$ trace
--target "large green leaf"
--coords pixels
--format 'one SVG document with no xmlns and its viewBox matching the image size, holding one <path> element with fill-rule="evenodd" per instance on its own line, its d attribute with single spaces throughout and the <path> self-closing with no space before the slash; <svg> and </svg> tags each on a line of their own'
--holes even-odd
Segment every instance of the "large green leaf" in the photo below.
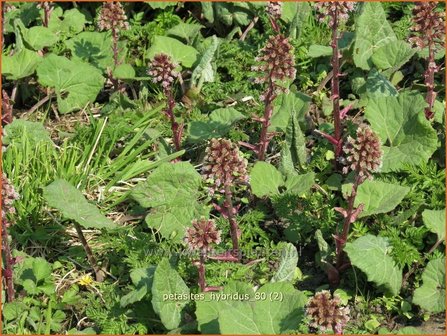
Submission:
<svg viewBox="0 0 447 336">
<path fill-rule="evenodd" d="M 402 279 L 402 271 L 395 264 L 390 254 L 390 246 L 387 238 L 374 236 L 369 234 L 357 239 L 353 242 L 348 242 L 345 247 L 345 250 L 349 257 L 351 264 L 361 270 L 366 274 L 369 281 L 373 282 L 379 286 L 383 286 L 386 292 L 396 296 L 400 291 Z"/>
<path fill-rule="evenodd" d="M 197 65 L 194 69 L 191 76 L 191 80 L 194 86 L 200 90 L 204 82 L 214 82 L 214 71 L 211 63 L 213 59 L 219 45 L 219 40 L 214 34 L 211 38 L 211 42 L 208 47 L 201 55 Z"/>
<path fill-rule="evenodd" d="M 189 68 L 193 66 L 197 59 L 198 53 L 196 49 L 183 43 L 176 39 L 164 36 L 155 36 L 153 42 L 151 46 L 147 51 L 146 58 L 151 59 L 156 55 L 162 53 L 166 54 L 172 58 L 176 62 L 180 64 L 185 67 Z"/>
<path fill-rule="evenodd" d="M 201 24 L 195 23 L 188 23 L 180 22 L 180 23 L 170 29 L 165 33 L 169 36 L 175 37 L 183 40 L 187 43 L 191 42 L 197 35 L 203 27 Z"/>
<path fill-rule="evenodd" d="M 78 8 L 74 8 L 65 11 L 62 16 L 59 12 L 54 9 L 50 17 L 48 28 L 57 34 L 61 34 L 71 36 L 81 32 L 84 28 L 86 22 L 86 18 L 84 13 L 82 13 Z"/>
<path fill-rule="evenodd" d="M 365 114 L 373 129 L 380 137 L 383 144 L 383 162 L 382 171 L 385 172 L 402 169 L 406 164 L 417 165 L 426 162 L 437 148 L 437 136 L 436 132 L 424 115 L 424 109 L 426 105 L 424 97 L 417 93 L 411 92 L 403 92 L 397 97 L 376 97 L 369 99 L 366 107 Z"/>
<path fill-rule="evenodd" d="M 260 288 L 254 295 L 254 300 L 244 302 L 238 306 L 219 310 L 219 326 L 221 334 L 279 334 L 294 330 L 298 327 L 304 315 L 304 306 L 307 300 L 306 296 L 302 293 L 294 288 L 290 283 L 282 282 L 276 283 L 269 283 Z"/>
<path fill-rule="evenodd" d="M 445 258 L 431 260 L 427 265 L 422 275 L 422 279 L 423 283 L 421 287 L 417 288 L 414 293 L 413 302 L 429 312 L 436 313 L 444 312 L 445 310 L 446 291 L 445 278 Z"/>
<path fill-rule="evenodd" d="M 278 269 L 272 278 L 270 282 L 280 282 L 289 281 L 293 280 L 297 266 L 298 260 L 298 253 L 296 248 L 293 244 L 289 243 L 284 243 L 284 246 L 281 251 L 281 257 Z"/>
<path fill-rule="evenodd" d="M 377 97 L 394 96 L 398 95 L 396 88 L 390 83 L 384 75 L 380 73 L 374 68 L 369 72 L 365 85 L 366 96 L 369 98 Z"/>
<path fill-rule="evenodd" d="M 298 117 L 295 112 L 289 119 L 289 123 L 286 129 L 285 140 L 281 150 L 281 154 L 280 169 L 283 173 L 287 175 L 291 175 L 296 174 L 296 169 L 301 168 L 306 165 L 307 161 L 306 140 L 304 134 L 301 129 L 299 122 Z"/>
<path fill-rule="evenodd" d="M 292 116 L 295 116 L 300 123 L 304 123 L 304 118 L 310 106 L 311 98 L 305 94 L 301 93 L 290 92 L 290 93 L 281 95 L 275 100 L 275 104 L 270 126 L 269 127 L 269 131 L 274 131 L 281 132 L 286 131 L 289 121 Z"/>
<path fill-rule="evenodd" d="M 375 180 L 367 180 L 358 187 L 357 195 L 355 201 L 355 206 L 364 205 L 364 208 L 359 217 L 365 217 L 373 214 L 384 213 L 391 211 L 399 204 L 410 190 L 410 188 Z"/>
<path fill-rule="evenodd" d="M 290 194 L 299 195 L 299 196 L 309 191 L 310 188 L 314 185 L 315 181 L 315 172 L 308 172 L 310 173 L 300 174 L 288 175 L 285 183 L 286 193 Z"/>
<path fill-rule="evenodd" d="M 121 297 L 120 302 L 121 307 L 125 307 L 141 300 L 149 293 L 151 293 L 153 282 L 154 275 L 156 268 L 155 266 L 150 266 L 146 268 L 140 268 L 132 270 L 130 274 L 130 277 L 136 289 Z"/>
<path fill-rule="evenodd" d="M 386 44 L 375 50 L 372 56 L 372 61 L 376 67 L 382 70 L 390 69 L 393 72 L 397 70 L 409 60 L 414 54 L 416 50 L 412 48 L 409 44 L 403 41 L 393 41 Z"/>
<path fill-rule="evenodd" d="M 189 297 L 190 291 L 186 284 L 177 272 L 170 264 L 168 259 L 164 258 L 158 265 L 155 271 L 152 286 L 152 303 L 154 310 L 160 317 L 161 321 L 166 328 L 170 330 L 179 327 L 182 317 L 182 311 L 186 304 L 190 301 Z"/>
<path fill-rule="evenodd" d="M 229 132 L 231 128 L 234 123 L 245 118 L 245 116 L 235 109 L 231 107 L 226 108 L 220 108 L 213 111 L 209 116 L 208 120 L 204 121 L 193 121 L 190 123 L 188 140 L 194 143 L 203 141 L 208 139 L 221 137 L 225 135 Z"/>
<path fill-rule="evenodd" d="M 86 200 L 82 193 L 68 182 L 62 179 L 57 179 L 44 188 L 43 196 L 51 207 L 58 209 L 66 218 L 73 220 L 85 228 L 94 228 L 98 229 L 105 228 L 113 228 L 116 226 L 114 222 L 101 214 L 97 207 Z"/>
<path fill-rule="evenodd" d="M 8 79 L 12 80 L 16 80 L 27 77 L 33 74 L 42 58 L 38 56 L 37 52 L 22 48 L 20 51 L 11 56 L 5 55 L 2 56 L 2 74 Z"/>
<path fill-rule="evenodd" d="M 437 234 L 439 240 L 445 240 L 446 222 L 446 217 L 445 208 L 442 210 L 424 210 L 422 214 L 423 221 L 425 226 L 432 232 Z"/>
<path fill-rule="evenodd" d="M 165 163 L 161 165 L 150 175 L 146 181 L 135 187 L 131 194 L 134 199 L 139 202 L 141 206 L 152 209 L 146 218 L 146 222 L 150 227 L 159 231 L 165 238 L 174 240 L 180 242 L 184 235 L 186 227 L 191 225 L 191 220 L 202 215 L 206 215 L 209 210 L 198 203 L 199 191 L 202 181 L 202 177 L 198 174 L 190 163 L 186 162 L 178 163 Z"/>
<path fill-rule="evenodd" d="M 285 184 L 282 176 L 280 172 L 272 165 L 268 163 L 262 161 L 258 161 L 254 166 L 251 171 L 250 176 L 250 181 L 251 187 L 253 194 L 259 197 L 270 196 L 274 195 L 279 194 L 279 187 Z"/>
<path fill-rule="evenodd" d="M 40 50 L 44 48 L 44 47 L 48 47 L 54 45 L 60 38 L 52 31 L 49 28 L 41 26 L 35 26 L 28 29 L 21 23 L 19 25 L 23 38 L 24 42 L 28 44 L 32 49 L 36 50 Z"/>
<path fill-rule="evenodd" d="M 86 63 L 68 60 L 67 58 L 51 54 L 46 56 L 37 68 L 38 81 L 42 85 L 49 87 L 54 88 L 57 98 L 59 112 L 63 114 L 84 108 L 89 103 L 94 102 L 98 94 L 103 87 L 104 79 L 98 69 Z"/>
<path fill-rule="evenodd" d="M 362 6 L 360 14 L 356 19 L 355 30 L 356 33 L 354 45 L 354 52 L 353 57 L 355 65 L 365 70 L 369 70 L 372 65 L 371 57 L 377 49 L 393 41 L 397 41 L 396 36 L 391 26 L 388 22 L 381 3 L 375 2 L 365 2 L 360 6 Z"/>
</svg>

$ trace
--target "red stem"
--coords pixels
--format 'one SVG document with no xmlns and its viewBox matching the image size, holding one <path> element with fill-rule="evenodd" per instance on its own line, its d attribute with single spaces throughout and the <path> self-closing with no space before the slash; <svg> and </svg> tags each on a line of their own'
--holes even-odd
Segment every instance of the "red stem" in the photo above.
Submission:
<svg viewBox="0 0 447 336">
<path fill-rule="evenodd" d="M 181 149 L 181 143 L 184 125 L 177 122 L 174 113 L 175 101 L 174 97 L 170 88 L 166 88 L 168 89 L 165 89 L 165 94 L 167 98 L 168 102 L 167 103 L 167 107 L 165 111 L 165 113 L 169 119 L 171 124 L 171 128 L 173 135 L 173 141 L 176 151 L 180 151 Z"/>
<path fill-rule="evenodd" d="M 268 145 L 271 139 L 268 129 L 273 112 L 273 102 L 276 97 L 275 90 L 275 85 L 271 78 L 269 80 L 269 84 L 265 98 L 265 102 L 264 115 L 261 121 L 262 125 L 259 142 L 257 150 L 258 160 L 263 161 L 265 160 L 266 153 Z M 274 71 L 272 70 L 270 74 Z"/>
<path fill-rule="evenodd" d="M 206 252 L 202 250 L 200 252 L 200 256 L 198 270 L 198 277 L 199 275 L 198 283 L 201 291 L 204 292 L 206 288 L 205 271 L 205 256 Z"/>
<path fill-rule="evenodd" d="M 239 233 L 239 228 L 234 213 L 235 211 L 232 200 L 232 194 L 230 186 L 225 186 L 225 198 L 224 205 L 228 218 L 230 226 L 230 233 L 232 241 L 233 247 L 232 253 L 234 257 L 237 257 L 240 261 L 239 245 L 238 241 Z"/>
<path fill-rule="evenodd" d="M 432 119 L 434 117 L 433 108 L 436 96 L 436 94 L 434 91 L 434 75 L 437 70 L 437 67 L 435 61 L 435 54 L 434 41 L 430 40 L 428 45 L 429 51 L 427 68 L 424 75 L 425 79 L 425 83 L 427 88 L 426 101 L 429 106 L 425 110 L 425 115 L 428 120 Z"/>
<path fill-rule="evenodd" d="M 2 248 L 4 256 L 5 264 L 5 268 L 3 274 L 6 284 L 7 301 L 11 303 L 14 299 L 15 293 L 14 289 L 13 276 L 13 269 L 14 259 L 12 258 L 11 249 L 9 243 L 9 236 L 7 230 L 6 225 L 3 221 L 2 226 Z"/>
<path fill-rule="evenodd" d="M 336 10 L 333 15 L 332 34 L 332 40 L 331 44 L 332 50 L 332 58 L 331 63 L 333 70 L 333 74 L 331 82 L 331 91 L 333 103 L 334 129 L 334 136 L 338 143 L 338 145 L 334 145 L 335 153 L 335 161 L 337 165 L 338 159 L 341 153 L 341 138 L 342 134 L 340 112 L 340 106 L 339 102 L 340 96 L 339 84 L 340 72 L 340 65 L 339 61 L 340 57 L 338 47 L 338 11 Z"/>
</svg>

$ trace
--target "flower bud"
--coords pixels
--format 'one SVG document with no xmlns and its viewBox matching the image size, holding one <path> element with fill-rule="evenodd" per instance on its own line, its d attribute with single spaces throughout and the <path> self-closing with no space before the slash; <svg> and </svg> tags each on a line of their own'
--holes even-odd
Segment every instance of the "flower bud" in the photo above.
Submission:
<svg viewBox="0 0 447 336">
<path fill-rule="evenodd" d="M 213 220 L 202 217 L 199 219 L 194 219 L 192 222 L 192 226 L 187 228 L 186 231 L 185 240 L 191 250 L 196 250 L 209 251 L 212 244 L 219 244 L 221 240 L 221 232 L 217 229 Z"/>
<path fill-rule="evenodd" d="M 117 31 L 129 29 L 129 25 L 127 21 L 127 17 L 122 6 L 120 2 L 105 2 L 101 8 L 98 20 L 98 26 L 101 31 L 113 30 Z"/>
<path fill-rule="evenodd" d="M 156 54 L 149 65 L 149 69 L 147 72 L 152 78 L 153 82 L 161 85 L 163 89 L 167 89 L 171 87 L 173 83 L 178 76 L 178 73 L 174 70 L 178 65 L 174 62 L 171 59 L 168 55 L 164 54 Z"/>
</svg>

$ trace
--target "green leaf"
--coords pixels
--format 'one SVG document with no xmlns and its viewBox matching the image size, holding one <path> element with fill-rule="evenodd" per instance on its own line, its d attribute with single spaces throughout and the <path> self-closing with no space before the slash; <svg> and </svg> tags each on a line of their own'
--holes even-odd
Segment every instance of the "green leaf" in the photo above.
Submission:
<svg viewBox="0 0 447 336">
<path fill-rule="evenodd" d="M 423 221 L 425 226 L 432 232 L 437 234 L 439 240 L 445 240 L 445 235 L 446 227 L 445 229 L 446 221 L 446 217 L 445 208 L 442 210 L 424 210 L 422 214 Z"/>
<path fill-rule="evenodd" d="M 63 114 L 84 108 L 89 103 L 93 102 L 96 98 L 103 86 L 104 80 L 99 70 L 88 64 L 81 62 L 71 61 L 64 57 L 51 54 L 46 56 L 37 68 L 38 82 L 42 85 L 49 87 L 54 88 L 56 93 L 59 111 Z"/>
<path fill-rule="evenodd" d="M 126 307 L 134 303 L 141 301 L 146 295 L 148 291 L 146 287 L 140 287 L 134 290 L 133 290 L 120 298 L 120 306 L 122 307 Z"/>
<path fill-rule="evenodd" d="M 298 116 L 295 112 L 291 117 L 288 125 L 286 129 L 285 141 L 283 145 L 281 150 L 281 154 L 280 169 L 283 174 L 288 175 L 292 175 L 296 174 L 296 167 L 301 168 L 305 166 L 307 162 L 306 140 L 304 135 L 299 124 Z"/>
<path fill-rule="evenodd" d="M 200 31 L 203 27 L 203 26 L 197 23 L 188 23 L 180 22 L 180 23 L 169 29 L 166 33 L 166 35 L 171 36 L 182 39 L 183 40 L 187 43 L 191 42 Z"/>
<path fill-rule="evenodd" d="M 129 305 L 142 300 L 146 295 L 146 294 L 151 292 L 152 287 L 153 283 L 153 279 L 156 267 L 154 266 L 150 266 L 146 268 L 141 268 L 135 269 L 131 271 L 130 276 L 132 282 L 136 287 L 136 289 L 121 297 L 120 302 L 121 307 L 125 307 Z"/>
<path fill-rule="evenodd" d="M 152 288 L 152 303 L 154 310 L 160 317 L 161 321 L 166 328 L 170 330 L 178 327 L 180 324 L 182 316 L 181 314 L 183 309 L 190 300 L 189 299 L 190 290 L 177 272 L 170 264 L 168 259 L 164 257 L 158 265 L 155 271 Z M 169 295 L 176 295 L 180 298 L 169 298 Z"/>
<path fill-rule="evenodd" d="M 362 270 L 366 274 L 369 281 L 373 282 L 379 286 L 383 286 L 386 292 L 396 296 L 400 291 L 402 279 L 402 271 L 395 264 L 390 254 L 390 247 L 387 238 L 375 236 L 368 234 L 357 239 L 353 242 L 348 242 L 345 247 L 345 250 L 349 257 L 351 264 Z"/>
<path fill-rule="evenodd" d="M 2 73 L 7 79 L 12 80 L 16 80 L 30 76 L 33 74 L 42 58 L 38 56 L 37 52 L 22 48 L 20 51 L 11 56 L 5 55 L 2 56 Z"/>
<path fill-rule="evenodd" d="M 56 11 L 53 11 L 50 17 L 48 28 L 54 32 L 58 34 L 69 35 L 74 35 L 81 32 L 84 28 L 86 21 L 85 15 L 79 9 L 74 8 L 68 10 L 63 13 L 63 16 L 59 16 Z"/>
<path fill-rule="evenodd" d="M 197 65 L 194 69 L 191 78 L 194 87 L 197 87 L 200 91 L 203 82 L 214 82 L 214 71 L 212 67 L 211 62 L 213 59 L 218 47 L 220 43 L 218 38 L 214 35 L 211 37 L 212 41 L 208 47 L 202 54 L 199 60 Z"/>
<path fill-rule="evenodd" d="M 308 110 L 310 106 L 311 98 L 305 94 L 301 93 L 290 92 L 290 93 L 281 95 L 275 100 L 275 104 L 273 114 L 271 120 L 271 124 L 269 127 L 269 131 L 282 132 L 286 130 L 289 123 L 290 118 L 295 115 L 297 119 L 300 123 L 304 122 L 304 117 Z"/>
<path fill-rule="evenodd" d="M 176 62 L 187 68 L 191 68 L 197 60 L 198 55 L 198 51 L 194 48 L 183 43 L 176 39 L 164 36 L 155 36 L 153 43 L 147 51 L 146 58 L 151 59 L 156 55 L 162 53 L 166 54 L 172 58 Z"/>
<path fill-rule="evenodd" d="M 308 57 L 314 58 L 331 56 L 332 54 L 332 48 L 329 46 L 320 45 L 316 45 L 314 44 L 309 47 L 308 53 Z"/>
<path fill-rule="evenodd" d="M 389 69 L 393 72 L 399 69 L 403 65 L 415 54 L 416 50 L 412 48 L 409 44 L 403 41 L 392 41 L 382 46 L 375 51 L 371 58 L 375 66 L 380 69 L 383 70 Z"/>
<path fill-rule="evenodd" d="M 208 139 L 222 137 L 226 135 L 230 130 L 233 124 L 241 120 L 245 119 L 245 116 L 235 109 L 231 107 L 227 108 L 220 108 L 213 111 L 209 116 L 208 121 L 193 121 L 190 123 L 188 140 L 193 143 L 201 142 Z"/>
<path fill-rule="evenodd" d="M 42 123 L 29 121 L 22 119 L 14 119 L 13 122 L 5 126 L 4 131 L 3 144 L 7 145 L 13 143 L 21 143 L 25 139 L 35 146 L 39 143 L 45 143 L 50 145 L 54 145 L 49 133 L 45 128 Z"/>
<path fill-rule="evenodd" d="M 446 307 L 445 304 L 446 295 L 445 282 L 445 256 L 444 258 L 432 260 L 428 263 L 422 275 L 423 285 L 415 290 L 413 300 L 413 302 L 429 312 L 436 313 L 444 312 Z"/>
<path fill-rule="evenodd" d="M 151 7 L 153 9 L 164 9 L 168 7 L 174 6 L 178 3 L 174 1 L 145 1 L 145 3 Z"/>
<path fill-rule="evenodd" d="M 287 189 L 286 193 L 300 196 L 307 192 L 314 185 L 315 179 L 315 173 L 314 172 L 298 175 L 288 175 L 285 184 L 286 189 Z"/>
<path fill-rule="evenodd" d="M 6 322 L 18 319 L 22 314 L 22 313 L 26 311 L 28 307 L 24 303 L 20 302 L 4 302 L 6 303 L 2 303 L 2 313 L 3 317 Z"/>
<path fill-rule="evenodd" d="M 298 261 L 298 253 L 296 248 L 293 244 L 289 243 L 284 243 L 284 246 L 281 251 L 281 257 L 278 269 L 274 275 L 271 280 L 272 283 L 277 282 L 291 281 L 293 280 Z"/>
<path fill-rule="evenodd" d="M 22 33 L 24 41 L 34 50 L 40 50 L 44 48 L 44 47 L 48 47 L 53 45 L 58 42 L 59 38 L 56 34 L 47 27 L 39 26 L 35 26 L 28 29 L 27 30 L 23 24 L 20 26 Z"/>
<path fill-rule="evenodd" d="M 221 334 L 276 334 L 285 333 L 292 330 L 296 330 L 304 315 L 304 306 L 307 301 L 306 296 L 302 293 L 294 288 L 290 283 L 281 282 L 267 284 L 260 288 L 255 295 L 255 299 L 251 301 L 245 301 L 237 306 L 221 310 L 219 310 L 219 325 Z M 256 301 L 256 295 L 260 297 Z M 266 299 L 261 299 L 265 296 Z"/>
<path fill-rule="evenodd" d="M 114 78 L 126 80 L 127 79 L 134 79 L 136 75 L 135 72 L 135 71 L 131 65 L 124 63 L 126 64 L 121 64 L 116 67 L 113 71 L 112 74 Z"/>
<path fill-rule="evenodd" d="M 376 69 L 372 69 L 369 73 L 365 84 L 366 94 L 368 98 L 378 97 L 393 96 L 397 96 L 398 93 L 394 86 L 380 73 Z"/>
<path fill-rule="evenodd" d="M 354 52 L 353 57 L 355 65 L 365 70 L 369 70 L 372 65 L 371 57 L 377 49 L 389 43 L 397 40 L 397 38 L 386 18 L 386 14 L 381 3 L 374 2 L 366 2 L 362 4 L 360 15 L 356 18 L 355 30 L 356 34 L 354 44 Z"/>
<path fill-rule="evenodd" d="M 72 60 L 82 61 L 90 64 L 104 71 L 108 68 L 113 68 L 114 64 L 112 49 L 112 40 L 110 32 L 82 32 L 74 37 L 65 41 L 65 45 L 70 49 L 72 56 Z M 118 46 L 120 50 L 119 55 L 120 60 L 124 59 L 126 51 L 125 47 L 122 44 Z"/>
<path fill-rule="evenodd" d="M 371 124 L 372 128 L 381 138 L 383 144 L 383 161 L 382 172 L 388 172 L 402 169 L 408 164 L 415 165 L 419 165 L 427 161 L 437 148 L 437 136 L 436 132 L 424 115 L 424 109 L 426 105 L 424 97 L 417 93 L 411 92 L 403 92 L 397 97 L 376 97 L 369 99 L 365 112 L 365 116 Z"/>
<path fill-rule="evenodd" d="M 249 300 L 254 298 L 254 291 L 250 285 L 242 282 L 230 281 L 224 288 L 223 290 L 215 294 L 205 293 L 204 299 L 196 301 L 196 312 L 198 327 L 202 334 L 220 334 L 218 316 L 219 318 L 219 311 L 244 305 L 244 299 Z M 222 294 L 228 295 L 224 297 Z"/>
<path fill-rule="evenodd" d="M 57 179 L 44 188 L 43 196 L 51 207 L 58 209 L 66 218 L 73 220 L 85 228 L 94 228 L 98 229 L 105 228 L 115 228 L 115 223 L 100 213 L 97 207 L 86 200 L 82 193 L 68 182 L 62 179 Z"/>
<path fill-rule="evenodd" d="M 284 185 L 283 177 L 279 171 L 272 165 L 268 163 L 262 161 L 258 161 L 254 166 L 251 171 L 250 176 L 250 181 L 251 187 L 253 194 L 259 197 L 271 196 L 279 194 L 279 187 Z"/>
<path fill-rule="evenodd" d="M 364 204 L 364 208 L 358 217 L 366 217 L 374 214 L 385 213 L 393 210 L 400 203 L 410 190 L 410 188 L 375 180 L 367 180 L 358 187 L 357 195 L 355 201 L 355 207 L 359 206 L 360 204 Z"/>
<path fill-rule="evenodd" d="M 39 282 L 51 276 L 52 270 L 51 264 L 48 263 L 45 259 L 41 258 L 35 258 L 32 266 L 32 270 L 37 282 Z"/>
<path fill-rule="evenodd" d="M 152 208 L 146 219 L 147 224 L 152 228 L 159 230 L 163 237 L 174 240 L 176 242 L 180 242 L 184 236 L 186 227 L 190 226 L 192 219 L 196 218 L 202 215 L 206 216 L 209 209 L 198 203 L 199 189 L 202 183 L 202 177 L 198 174 L 190 163 L 186 162 L 178 163 L 165 163 L 159 166 L 149 177 L 146 181 L 135 187 L 131 194 L 134 199 L 142 206 L 148 208 Z"/>
</svg>

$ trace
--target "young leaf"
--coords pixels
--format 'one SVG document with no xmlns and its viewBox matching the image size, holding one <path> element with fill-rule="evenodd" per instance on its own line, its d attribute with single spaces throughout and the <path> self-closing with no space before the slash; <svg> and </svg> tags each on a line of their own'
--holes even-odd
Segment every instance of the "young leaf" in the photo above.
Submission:
<svg viewBox="0 0 447 336">
<path fill-rule="evenodd" d="M 86 200 L 82 193 L 68 182 L 62 179 L 57 179 L 45 188 L 43 195 L 50 206 L 57 209 L 67 218 L 75 221 L 84 228 L 94 228 L 98 229 L 105 228 L 110 229 L 116 226 L 114 222 L 101 214 L 97 207 Z"/>
<path fill-rule="evenodd" d="M 364 203 L 364 208 L 358 217 L 365 217 L 373 214 L 384 213 L 391 211 L 399 204 L 410 190 L 410 187 L 404 187 L 399 185 L 391 184 L 375 180 L 367 180 L 359 186 L 355 202 L 356 207 Z"/>
<path fill-rule="evenodd" d="M 182 317 L 182 311 L 186 304 L 190 301 L 189 297 L 190 291 L 186 284 L 177 272 L 170 264 L 168 259 L 164 257 L 158 265 L 154 274 L 152 289 L 152 303 L 154 310 L 159 316 L 164 326 L 169 330 L 179 327 Z M 169 295 L 174 295 L 178 298 L 169 298 Z"/>
<path fill-rule="evenodd" d="M 283 177 L 279 171 L 272 165 L 268 163 L 262 161 L 258 161 L 254 166 L 251 171 L 250 176 L 250 182 L 252 191 L 255 195 L 259 197 L 270 196 L 279 194 L 279 187 L 284 185 Z"/>
<path fill-rule="evenodd" d="M 355 31 L 356 35 L 354 45 L 354 52 L 353 57 L 355 65 L 365 70 L 369 70 L 372 65 L 371 57 L 376 49 L 391 42 L 397 41 L 397 38 L 391 26 L 386 19 L 386 14 L 381 3 L 366 2 L 361 4 L 361 10 L 360 15 L 356 18 Z"/>
<path fill-rule="evenodd" d="M 437 234 L 439 240 L 445 240 L 446 222 L 446 216 L 445 209 L 441 210 L 424 210 L 422 214 L 423 221 L 425 226 L 432 232 Z"/>
<path fill-rule="evenodd" d="M 281 156 L 280 169 L 283 174 L 288 175 L 296 175 L 296 167 L 301 168 L 307 164 L 306 140 L 300 126 L 297 114 L 296 113 L 291 116 L 288 125 L 286 129 L 285 141 L 282 147 L 281 152 Z"/>
<path fill-rule="evenodd" d="M 438 140 L 436 132 L 424 115 L 424 110 L 426 103 L 423 96 L 414 92 L 403 92 L 397 97 L 376 97 L 369 99 L 365 112 L 365 116 L 371 124 L 374 131 L 378 133 L 383 143 L 383 161 L 382 172 L 388 172 L 401 169 L 407 164 L 418 165 L 427 162 L 436 149 Z"/>
<path fill-rule="evenodd" d="M 42 85 L 49 87 L 54 88 L 57 96 L 59 112 L 63 114 L 84 108 L 87 104 L 94 101 L 103 86 L 104 80 L 99 70 L 87 63 L 71 61 L 62 56 L 57 56 L 53 54 L 48 54 L 42 61 L 37 68 L 38 82 Z"/>
<path fill-rule="evenodd" d="M 395 264 L 391 256 L 389 256 L 390 248 L 387 238 L 375 236 L 368 234 L 357 239 L 353 242 L 348 242 L 346 245 L 345 250 L 349 257 L 351 264 L 361 270 L 366 274 L 369 281 L 373 282 L 379 286 L 383 286 L 386 292 L 396 296 L 400 291 L 402 279 L 402 271 Z"/>
<path fill-rule="evenodd" d="M 273 277 L 272 276 L 271 282 L 278 282 L 291 281 L 293 280 L 298 261 L 298 253 L 296 248 L 293 244 L 289 243 L 285 243 L 281 251 L 281 258 L 280 263 L 278 269 Z"/>
<path fill-rule="evenodd" d="M 314 172 L 298 175 L 288 175 L 285 184 L 285 186 L 287 190 L 286 193 L 291 194 L 297 195 L 301 195 L 307 192 L 314 185 L 315 179 L 315 174 Z"/>
<path fill-rule="evenodd" d="M 446 307 L 445 304 L 446 295 L 445 276 L 445 258 L 431 260 L 427 265 L 422 275 L 422 279 L 423 283 L 421 287 L 417 288 L 414 293 L 413 302 L 429 312 L 436 313 L 444 312 Z"/>
<path fill-rule="evenodd" d="M 16 80 L 30 76 L 33 74 L 42 58 L 38 56 L 37 52 L 22 48 L 20 51 L 11 56 L 5 55 L 2 56 L 2 74 L 8 79 L 12 80 Z"/>
<path fill-rule="evenodd" d="M 208 48 L 204 51 L 200 58 L 197 65 L 194 69 L 191 77 L 192 85 L 200 90 L 203 83 L 206 82 L 214 82 L 214 71 L 212 67 L 211 62 L 218 47 L 220 42 L 218 38 L 214 35 L 211 37 L 212 41 Z"/>
</svg>

